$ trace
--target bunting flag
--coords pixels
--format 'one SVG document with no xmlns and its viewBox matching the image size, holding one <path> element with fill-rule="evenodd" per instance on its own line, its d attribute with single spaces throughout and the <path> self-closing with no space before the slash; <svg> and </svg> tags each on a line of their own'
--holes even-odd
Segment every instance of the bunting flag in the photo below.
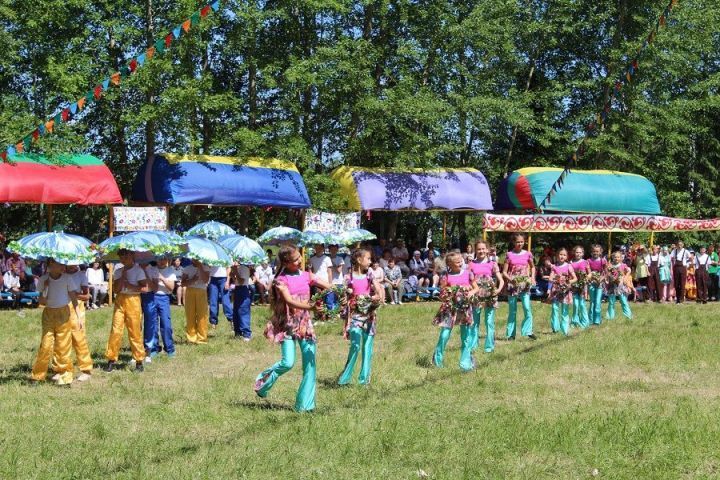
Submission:
<svg viewBox="0 0 720 480">
<path fill-rule="evenodd" d="M 109 89 L 111 85 L 119 86 L 122 79 L 131 75 L 157 54 L 162 54 L 170 47 L 174 40 L 179 39 L 181 35 L 186 34 L 194 27 L 200 24 L 201 19 L 205 18 L 212 12 L 218 12 L 220 8 L 220 0 L 205 5 L 165 35 L 161 37 L 146 49 L 145 52 L 133 58 L 117 72 L 104 79 L 79 99 L 42 123 L 13 146 L 7 146 L 0 154 L 3 162 L 7 162 L 10 157 L 25 152 L 30 149 L 32 143 L 38 141 L 40 137 L 54 132 L 56 126 L 70 121 L 89 104 L 100 99 L 105 91 Z"/>
<path fill-rule="evenodd" d="M 667 20 L 670 15 L 673 8 L 677 6 L 679 0 L 671 0 L 658 19 L 654 27 L 643 43 L 642 47 L 637 50 L 636 55 L 629 63 L 615 83 L 610 95 L 610 99 L 604 104 L 602 111 L 595 116 L 595 121 L 588 124 L 580 144 L 570 156 L 565 167 L 558 178 L 554 183 L 541 203 L 538 208 L 541 212 L 551 204 L 552 197 L 562 186 L 567 175 L 571 173 L 571 169 L 575 166 L 586 150 L 584 146 L 588 138 L 595 132 L 599 132 L 606 122 L 612 107 L 612 101 L 618 99 L 624 86 L 631 84 L 633 79 L 637 74 L 639 70 L 639 62 L 638 58 L 649 45 L 653 43 L 660 29 L 667 25 Z"/>
</svg>

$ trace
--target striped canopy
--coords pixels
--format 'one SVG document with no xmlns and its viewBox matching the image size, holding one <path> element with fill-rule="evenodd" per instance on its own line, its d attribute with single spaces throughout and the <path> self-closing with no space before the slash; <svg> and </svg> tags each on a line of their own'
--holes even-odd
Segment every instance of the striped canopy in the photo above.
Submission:
<svg viewBox="0 0 720 480">
<path fill-rule="evenodd" d="M 661 213 L 654 185 L 645 177 L 635 174 L 604 170 L 571 170 L 561 187 L 551 198 L 544 210 L 559 212 L 594 213 L 626 213 L 652 215 Z M 562 168 L 536 167 L 518 169 L 501 182 L 496 203 L 498 210 L 536 210 L 562 172 Z"/>
<path fill-rule="evenodd" d="M 334 170 L 330 176 L 337 183 L 348 210 L 491 210 L 493 207 L 488 183 L 480 171 L 468 168 L 460 169 L 396 169 L 364 168 L 344 166 Z"/>
<path fill-rule="evenodd" d="M 73 155 L 61 155 L 51 160 L 41 155 L 33 154 L 10 155 L 7 163 L 0 163 L 0 203 L 62 204 L 100 205 L 122 203 L 122 197 L 112 173 L 102 161 L 94 156 L 81 154 Z"/>
<path fill-rule="evenodd" d="M 134 201 L 157 204 L 183 204 L 301 208 L 310 207 L 310 200 L 303 180 L 297 169 L 292 163 L 276 159 L 222 157 L 216 156 L 193 155 L 157 154 L 141 166 L 134 183 L 132 197 Z"/>
</svg>

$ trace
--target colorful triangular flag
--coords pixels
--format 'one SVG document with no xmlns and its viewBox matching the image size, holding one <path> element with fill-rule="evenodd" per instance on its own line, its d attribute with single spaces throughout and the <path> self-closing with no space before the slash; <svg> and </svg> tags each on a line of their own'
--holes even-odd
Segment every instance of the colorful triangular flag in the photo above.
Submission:
<svg viewBox="0 0 720 480">
<path fill-rule="evenodd" d="M 70 111 L 74 116 L 76 113 L 78 108 L 77 107 L 77 103 L 74 103 L 70 105 Z"/>
<path fill-rule="evenodd" d="M 54 118 L 54 123 L 57 125 L 59 125 L 63 122 L 62 113 L 57 113 Z"/>
<path fill-rule="evenodd" d="M 145 63 L 146 58 L 146 54 L 142 54 L 137 57 L 137 63 L 140 67 L 141 66 Z"/>
<path fill-rule="evenodd" d="M 15 148 L 18 154 L 22 154 L 24 151 L 24 146 L 23 142 L 18 142 L 20 143 L 16 144 Z"/>
<path fill-rule="evenodd" d="M 38 127 L 39 134 L 41 135 L 45 135 L 46 131 L 46 129 L 45 124 L 40 124 Z"/>
<path fill-rule="evenodd" d="M 137 68 L 138 64 L 136 59 L 132 59 L 128 65 L 130 73 L 134 73 Z"/>
<path fill-rule="evenodd" d="M 181 27 L 186 33 L 189 32 L 191 26 L 191 22 L 189 19 L 182 23 Z"/>
<path fill-rule="evenodd" d="M 169 34 L 165 36 L 165 47 L 169 47 L 171 44 L 174 38 L 172 33 Z"/>
<path fill-rule="evenodd" d="M 182 28 L 183 27 L 179 26 L 174 29 L 173 29 L 172 33 L 175 39 L 179 39 L 181 36 L 182 32 Z"/>
<path fill-rule="evenodd" d="M 46 121 L 45 126 L 46 130 L 50 133 L 52 133 L 54 128 L 54 124 L 55 124 L 54 120 L 51 120 L 47 122 Z"/>
<path fill-rule="evenodd" d="M 17 153 L 17 151 L 15 147 L 11 146 L 9 148 L 8 146 L 7 152 L 9 157 L 15 156 Z"/>
<path fill-rule="evenodd" d="M 8 158 L 8 152 L 6 151 L 4 151 L 0 153 L 0 157 L 4 163 L 6 163 Z"/>
<path fill-rule="evenodd" d="M 39 129 L 35 129 L 32 133 L 32 139 L 33 141 L 37 141 L 39 138 L 40 134 Z"/>
<path fill-rule="evenodd" d="M 107 90 L 109 87 L 110 83 L 110 79 L 108 78 L 107 78 L 103 80 L 102 84 L 103 90 Z"/>
<path fill-rule="evenodd" d="M 211 6 L 212 10 L 216 12 L 219 11 L 220 6 L 220 2 L 221 1 L 217 0 L 211 4 Z"/>
<path fill-rule="evenodd" d="M 94 98 L 96 99 L 100 99 L 102 94 L 102 87 L 101 85 L 97 85 L 94 90 Z"/>
<path fill-rule="evenodd" d="M 155 48 L 157 53 L 162 54 L 164 51 L 166 47 L 166 39 L 160 39 L 155 42 Z"/>
<path fill-rule="evenodd" d="M 87 101 L 85 97 L 82 97 L 84 98 L 80 98 L 77 102 L 78 109 L 82 111 Z"/>
<path fill-rule="evenodd" d="M 200 23 L 200 13 L 197 11 L 191 15 L 191 16 L 190 20 L 192 25 L 194 26 Z"/>
<path fill-rule="evenodd" d="M 69 121 L 70 117 L 70 112 L 69 108 L 66 108 L 62 110 L 61 115 L 62 120 L 65 122 Z"/>
<path fill-rule="evenodd" d="M 152 59 L 156 51 L 156 47 L 154 46 L 149 48 L 146 51 L 146 56 L 148 61 Z"/>
<path fill-rule="evenodd" d="M 28 136 L 24 137 L 23 141 L 24 151 L 28 151 L 30 149 L 32 142 L 32 138 L 29 134 Z"/>
<path fill-rule="evenodd" d="M 110 78 L 111 82 L 116 86 L 118 86 L 120 84 L 121 78 L 121 74 L 118 72 L 117 72 L 110 76 Z"/>
<path fill-rule="evenodd" d="M 203 18 L 205 17 L 209 14 L 211 9 L 210 5 L 206 5 L 200 10 L 200 14 Z"/>
</svg>

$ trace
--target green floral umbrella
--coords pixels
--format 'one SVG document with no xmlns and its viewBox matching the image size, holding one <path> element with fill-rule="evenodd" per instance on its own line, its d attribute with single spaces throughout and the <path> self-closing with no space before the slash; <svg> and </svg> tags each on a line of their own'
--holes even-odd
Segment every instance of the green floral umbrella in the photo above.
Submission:
<svg viewBox="0 0 720 480">
<path fill-rule="evenodd" d="M 228 252 L 223 246 L 216 242 L 200 236 L 189 236 L 185 238 L 187 251 L 183 255 L 209 266 L 220 267 L 227 267 L 232 266 L 233 261 Z"/>
<path fill-rule="evenodd" d="M 138 252 L 147 252 L 157 255 L 162 255 L 179 254 L 182 250 L 182 246 L 186 241 L 173 232 L 161 231 L 140 231 L 138 232 L 133 232 L 108 238 L 99 245 L 99 249 L 105 257 L 111 256 L 117 253 L 118 250 L 123 249 Z"/>
<path fill-rule="evenodd" d="M 228 235 L 220 238 L 218 243 L 225 248 L 233 259 L 240 264 L 253 266 L 269 260 L 261 245 L 249 238 L 244 236 L 235 234 L 236 235 Z"/>
<path fill-rule="evenodd" d="M 24 237 L 17 241 L 11 242 L 7 247 L 9 251 L 31 259 L 40 260 L 54 259 L 58 262 L 67 265 L 77 265 L 94 261 L 96 254 L 91 249 L 92 242 L 84 237 L 61 232 L 41 232 Z"/>
<path fill-rule="evenodd" d="M 224 236 L 236 234 L 235 230 L 229 226 L 223 223 L 215 221 L 206 221 L 198 224 L 189 229 L 185 234 L 188 235 L 201 236 L 216 241 Z"/>
</svg>

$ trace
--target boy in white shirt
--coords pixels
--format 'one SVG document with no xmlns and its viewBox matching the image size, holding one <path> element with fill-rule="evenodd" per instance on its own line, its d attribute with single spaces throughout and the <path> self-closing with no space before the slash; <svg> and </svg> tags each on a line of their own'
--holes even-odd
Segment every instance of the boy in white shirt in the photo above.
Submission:
<svg viewBox="0 0 720 480">
<path fill-rule="evenodd" d="M 142 311 L 140 293 L 147 290 L 147 278 L 143 269 L 134 262 L 134 252 L 121 248 L 118 253 L 122 266 L 116 269 L 113 275 L 113 290 L 119 292 L 115 299 L 111 330 L 105 353 L 108 363 L 104 369 L 107 372 L 112 372 L 117 362 L 125 327 L 127 327 L 132 356 L 136 366 L 136 371 L 140 372 L 144 370 L 143 362 L 146 355 L 142 339 L 142 323 L 141 319 Z"/>
<path fill-rule="evenodd" d="M 85 272 L 91 298 L 88 303 L 88 307 L 92 309 L 97 309 L 107 293 L 107 284 L 105 281 L 105 277 L 104 272 L 99 262 L 96 261 L 91 264 L 89 268 Z"/>
<path fill-rule="evenodd" d="M 330 257 L 324 254 L 324 244 L 315 244 L 314 249 L 315 254 L 310 259 L 311 270 L 314 275 L 327 283 L 330 283 L 329 274 L 332 264 Z"/>
<path fill-rule="evenodd" d="M 144 346 L 147 355 L 145 361 L 150 363 L 152 358 L 162 351 L 160 344 L 160 335 L 166 354 L 171 358 L 175 356 L 175 350 L 171 320 L 170 305 L 170 297 L 175 286 L 176 277 L 174 268 L 169 265 L 169 258 L 163 257 L 158 260 L 157 266 L 147 265 L 144 270 L 148 280 L 148 292 L 142 293 Z"/>
<path fill-rule="evenodd" d="M 200 344 L 207 344 L 209 310 L 207 290 L 208 283 L 210 282 L 210 267 L 204 265 L 197 260 L 193 260 L 190 266 L 184 267 L 182 279 L 182 284 L 186 287 L 185 300 L 186 324 L 186 337 L 188 342 L 195 345 Z"/>
<path fill-rule="evenodd" d="M 69 385 L 73 379 L 73 366 L 71 356 L 73 323 L 71 317 L 77 307 L 78 303 L 74 290 L 74 281 L 65 273 L 65 267 L 52 259 L 48 259 L 47 266 L 48 272 L 40 277 L 38 289 L 42 293 L 38 303 L 47 306 L 43 309 L 42 318 L 42 332 L 40 348 L 33 366 L 30 378 L 34 381 L 43 381 L 46 377 L 51 358 L 54 354 L 55 370 L 59 375 L 56 381 L 58 385 Z"/>
</svg>

